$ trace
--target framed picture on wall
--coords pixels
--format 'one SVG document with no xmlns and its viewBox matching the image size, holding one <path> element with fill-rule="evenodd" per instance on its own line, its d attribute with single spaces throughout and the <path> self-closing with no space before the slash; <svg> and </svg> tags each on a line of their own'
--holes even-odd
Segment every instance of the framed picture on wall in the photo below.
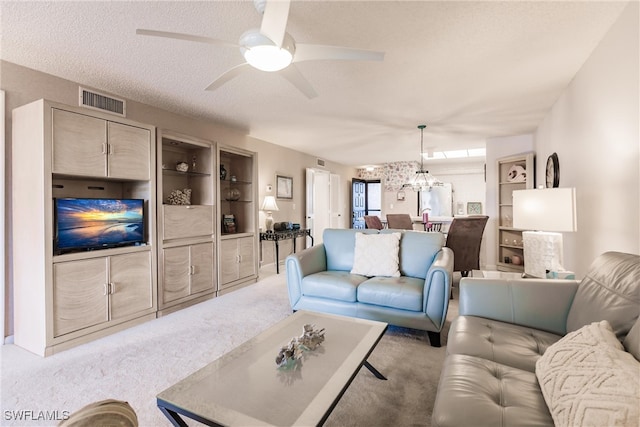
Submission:
<svg viewBox="0 0 640 427">
<path fill-rule="evenodd" d="M 279 199 L 292 199 L 293 197 L 292 186 L 294 178 L 280 175 L 277 175 L 276 180 L 276 197 Z"/>
</svg>

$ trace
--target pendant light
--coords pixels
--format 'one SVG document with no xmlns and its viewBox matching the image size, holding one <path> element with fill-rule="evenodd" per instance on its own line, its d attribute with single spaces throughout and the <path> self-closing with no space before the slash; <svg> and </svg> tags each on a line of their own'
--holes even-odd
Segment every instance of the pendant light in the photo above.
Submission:
<svg viewBox="0 0 640 427">
<path fill-rule="evenodd" d="M 417 192 L 430 189 L 434 186 L 439 186 L 443 184 L 435 177 L 429 173 L 429 171 L 424 169 L 423 160 L 423 132 L 427 125 L 417 125 L 418 129 L 420 129 L 421 133 L 420 165 L 420 169 L 417 171 L 415 176 L 412 182 L 403 186 L 404 187 L 410 187 Z"/>
</svg>

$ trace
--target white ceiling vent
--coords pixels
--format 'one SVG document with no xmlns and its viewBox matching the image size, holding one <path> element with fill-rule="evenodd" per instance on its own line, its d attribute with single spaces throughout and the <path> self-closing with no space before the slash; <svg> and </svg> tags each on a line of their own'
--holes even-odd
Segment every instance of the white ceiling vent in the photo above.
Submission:
<svg viewBox="0 0 640 427">
<path fill-rule="evenodd" d="M 91 91 L 81 87 L 79 89 L 79 105 L 88 108 L 118 115 L 124 117 L 126 116 L 126 100 L 115 98 L 95 91 Z"/>
<path fill-rule="evenodd" d="M 325 167 L 325 160 L 321 159 L 318 158 L 317 161 L 317 166 L 324 167 Z"/>
</svg>

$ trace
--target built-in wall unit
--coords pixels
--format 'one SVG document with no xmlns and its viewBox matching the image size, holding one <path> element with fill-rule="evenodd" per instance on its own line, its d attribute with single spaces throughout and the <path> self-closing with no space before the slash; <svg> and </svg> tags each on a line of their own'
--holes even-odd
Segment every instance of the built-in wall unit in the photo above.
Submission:
<svg viewBox="0 0 640 427">
<path fill-rule="evenodd" d="M 524 262 L 522 230 L 513 227 L 513 191 L 535 188 L 535 167 L 534 162 L 535 156 L 533 152 L 498 159 L 496 168 L 497 174 L 497 212 L 498 216 L 497 239 L 497 270 L 502 271 L 524 272 Z"/>
<path fill-rule="evenodd" d="M 14 320 L 15 344 L 43 356 L 156 317 L 156 254 L 155 250 L 156 222 L 155 128 L 117 115 L 41 100 L 13 109 L 12 124 L 12 172 Z"/>
<path fill-rule="evenodd" d="M 257 154 L 246 150 L 228 146 L 218 145 L 217 165 L 219 165 L 218 194 L 218 295 L 232 291 L 257 281 L 258 273 L 258 229 Z"/>
<path fill-rule="evenodd" d="M 157 143 L 158 184 L 157 182 L 158 241 L 161 247 L 158 252 L 158 310 L 161 315 L 213 297 L 217 289 L 217 260 L 215 256 L 215 199 L 217 176 L 215 165 L 216 151 L 213 142 L 166 130 L 158 130 Z"/>
</svg>

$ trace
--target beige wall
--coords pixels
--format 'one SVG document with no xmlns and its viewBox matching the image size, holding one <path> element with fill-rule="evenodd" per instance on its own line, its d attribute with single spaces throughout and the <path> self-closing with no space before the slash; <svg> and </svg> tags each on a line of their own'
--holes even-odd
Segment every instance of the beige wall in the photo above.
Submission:
<svg viewBox="0 0 640 427">
<path fill-rule="evenodd" d="M 595 257 L 604 251 L 620 251 L 640 254 L 640 175 L 639 170 L 640 152 L 639 17 L 639 2 L 631 2 L 576 75 L 571 83 L 539 126 L 535 134 L 535 143 L 537 154 L 537 181 L 544 184 L 546 158 L 554 152 L 558 152 L 560 167 L 560 187 L 575 187 L 577 191 L 578 232 L 564 234 L 564 253 L 566 268 L 575 271 L 581 278 Z"/>
<path fill-rule="evenodd" d="M 316 158 L 305 154 L 250 137 L 245 130 L 233 128 L 225 125 L 186 117 L 155 107 L 127 100 L 127 118 L 133 120 L 227 145 L 243 148 L 258 153 L 259 180 L 258 189 L 260 206 L 267 192 L 266 188 L 267 184 L 275 185 L 275 173 L 293 177 L 294 186 L 293 201 L 278 201 L 279 211 L 274 213 L 275 221 L 287 221 L 297 222 L 304 226 L 305 193 L 304 189 L 305 167 L 316 167 Z M 11 191 L 28 191 L 28 189 L 14 189 L 11 183 L 11 111 L 17 107 L 41 98 L 70 105 L 77 106 L 78 100 L 78 87 L 83 82 L 74 82 L 62 79 L 0 60 L 0 89 L 6 91 L 5 128 L 6 146 L 5 154 L 7 166 L 6 171 L 6 236 L 5 249 L 7 254 L 5 280 L 5 336 L 12 334 L 12 309 L 11 228 Z M 343 188 L 342 197 L 343 201 L 342 218 L 349 218 L 350 179 L 355 176 L 355 169 L 327 161 L 325 169 L 340 175 Z M 274 263 L 273 244 L 265 241 L 263 255 L 264 264 Z M 291 241 L 281 244 L 280 259 L 286 257 L 292 250 Z M 259 227 L 264 227 L 264 215 L 260 213 Z"/>
</svg>

